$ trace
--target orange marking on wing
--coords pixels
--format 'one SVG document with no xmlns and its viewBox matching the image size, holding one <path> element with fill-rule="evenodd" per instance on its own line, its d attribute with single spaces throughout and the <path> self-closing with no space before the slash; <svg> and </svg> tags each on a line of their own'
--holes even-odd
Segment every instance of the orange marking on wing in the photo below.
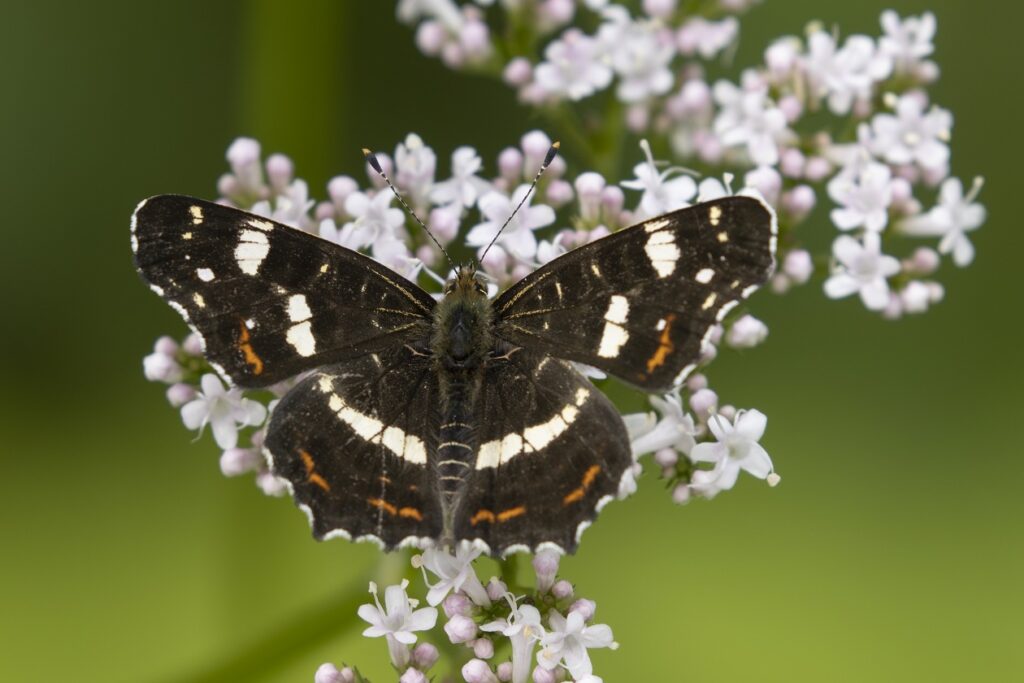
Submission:
<svg viewBox="0 0 1024 683">
<path fill-rule="evenodd" d="M 484 521 L 492 523 L 495 521 L 495 514 L 489 510 L 484 509 L 480 509 L 471 517 L 470 521 L 471 525 L 476 526 L 479 522 Z"/>
<path fill-rule="evenodd" d="M 565 496 L 563 500 L 563 505 L 568 505 L 572 503 L 580 500 L 584 497 L 585 493 L 585 489 L 581 487 L 574 490 Z"/>
<path fill-rule="evenodd" d="M 262 360 L 255 352 L 250 342 L 250 333 L 243 320 L 240 324 L 241 333 L 237 345 L 244 355 L 245 362 L 251 367 L 253 375 L 259 375 L 263 372 L 264 364 Z"/>
<path fill-rule="evenodd" d="M 313 473 L 308 477 L 308 481 L 321 488 L 326 492 L 330 492 L 330 487 L 328 483 L 319 474 Z"/>
<path fill-rule="evenodd" d="M 498 522 L 505 522 L 509 520 L 522 515 L 526 513 L 526 508 L 523 506 L 519 506 L 514 508 L 508 509 L 501 512 L 496 516 Z"/>
<path fill-rule="evenodd" d="M 600 466 L 595 464 L 589 467 L 583 475 L 581 486 L 573 490 L 563 498 L 563 505 L 568 505 L 582 499 L 587 491 L 594 481 L 601 470 Z"/>
<path fill-rule="evenodd" d="M 308 474 L 312 474 L 315 467 L 314 461 L 312 457 L 308 452 L 304 450 L 300 450 L 299 453 Z"/>
<path fill-rule="evenodd" d="M 661 332 L 659 340 L 659 346 L 652 357 L 647 362 L 647 370 L 649 374 L 656 368 L 663 365 L 668 355 L 674 351 L 674 345 L 670 337 L 672 324 L 676 315 L 669 313 L 665 319 L 665 327 Z"/>
<path fill-rule="evenodd" d="M 368 498 L 367 501 L 371 506 L 384 510 L 393 516 L 397 514 L 398 512 L 397 508 L 392 504 L 384 500 L 377 498 Z"/>
<path fill-rule="evenodd" d="M 414 520 L 418 521 L 422 521 L 423 516 L 419 510 L 415 508 L 409 507 L 404 507 L 400 509 L 399 508 L 398 513 L 400 517 L 416 519 Z"/>
</svg>

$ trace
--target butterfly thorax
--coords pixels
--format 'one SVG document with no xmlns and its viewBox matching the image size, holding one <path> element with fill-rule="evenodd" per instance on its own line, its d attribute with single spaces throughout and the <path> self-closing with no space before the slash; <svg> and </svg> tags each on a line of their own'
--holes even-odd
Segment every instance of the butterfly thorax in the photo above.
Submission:
<svg viewBox="0 0 1024 683">
<path fill-rule="evenodd" d="M 475 404 L 480 391 L 486 361 L 491 352 L 494 341 L 492 336 L 493 310 L 487 295 L 486 285 L 474 266 L 463 266 L 458 269 L 455 277 L 446 284 L 444 297 L 435 308 L 431 345 L 439 383 L 441 424 L 438 436 L 437 467 L 446 520 L 446 531 L 450 531 L 448 523 L 467 475 L 472 472 L 476 449 L 472 426 Z"/>
</svg>

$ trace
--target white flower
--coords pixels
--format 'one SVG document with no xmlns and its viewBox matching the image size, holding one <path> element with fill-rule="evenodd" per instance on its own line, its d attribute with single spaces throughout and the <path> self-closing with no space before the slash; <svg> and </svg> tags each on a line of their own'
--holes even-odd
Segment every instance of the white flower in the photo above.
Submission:
<svg viewBox="0 0 1024 683">
<path fill-rule="evenodd" d="M 607 65 L 601 46 L 597 40 L 587 36 L 577 29 L 572 29 L 565 32 L 561 39 L 553 41 L 545 49 L 545 61 L 540 63 L 535 70 L 535 82 L 547 93 L 557 96 L 564 96 L 576 102 L 606 88 L 612 80 L 612 69 Z"/>
<path fill-rule="evenodd" d="M 758 478 L 766 480 L 773 472 L 773 466 L 769 455 L 759 443 L 764 433 L 767 422 L 766 416 L 758 410 L 741 410 L 736 414 L 735 421 L 731 422 L 721 415 L 712 415 L 708 420 L 708 426 L 716 439 L 714 443 L 708 442 L 697 444 L 688 456 L 694 462 L 708 462 L 716 464 L 712 470 L 699 470 L 693 473 L 691 488 L 707 497 L 711 497 L 720 491 L 731 489 L 734 485 L 741 469 Z"/>
<path fill-rule="evenodd" d="M 538 663 L 544 668 L 550 670 L 555 668 L 560 661 L 564 663 L 573 679 L 577 680 L 592 674 L 592 664 L 587 650 L 595 648 L 617 648 L 618 644 L 614 642 L 612 631 L 608 626 L 603 624 L 587 626 L 583 615 L 577 611 L 570 611 L 567 617 L 552 609 L 548 616 L 550 631 L 541 638 L 543 648 L 538 657 Z"/>
<path fill-rule="evenodd" d="M 893 60 L 896 71 L 902 73 L 912 73 L 917 70 L 923 59 L 934 52 L 933 40 L 936 30 L 936 19 L 934 14 L 927 12 L 919 17 L 908 17 L 901 21 L 895 10 L 885 10 L 881 16 L 881 25 L 885 34 L 879 41 L 879 50 Z"/>
<path fill-rule="evenodd" d="M 370 591 L 373 595 L 375 604 L 365 604 L 359 607 L 357 614 L 371 625 L 362 634 L 367 637 L 386 637 L 392 661 L 399 669 L 409 663 L 409 646 L 417 641 L 417 637 L 414 632 L 428 630 L 435 626 L 438 614 L 434 607 L 426 607 L 413 611 L 415 604 L 406 593 L 407 581 L 403 580 L 401 584 L 389 586 L 385 589 L 385 607 L 381 606 L 376 585 L 370 582 Z"/>
<path fill-rule="evenodd" d="M 746 146 L 747 153 L 755 165 L 775 165 L 778 161 L 778 143 L 786 139 L 789 135 L 784 114 L 768 96 L 767 88 L 743 89 L 726 80 L 718 80 L 713 87 L 714 98 L 721 108 L 714 122 L 714 130 L 724 146 Z"/>
<path fill-rule="evenodd" d="M 971 263 L 974 256 L 974 249 L 966 233 L 976 230 L 983 224 L 986 218 L 986 208 L 975 201 L 983 183 L 981 179 L 976 179 L 969 193 L 964 197 L 962 182 L 957 178 L 949 178 L 941 185 L 939 193 L 939 204 L 924 214 L 905 220 L 900 227 L 907 234 L 918 236 L 942 236 L 939 246 L 939 251 L 944 254 L 952 253 L 954 263 L 962 267 Z"/>
<path fill-rule="evenodd" d="M 887 78 L 892 69 L 892 62 L 889 56 L 877 50 L 874 41 L 866 35 L 855 35 L 848 37 L 842 48 L 838 48 L 834 38 L 824 31 L 817 31 L 810 36 L 808 42 L 808 53 L 804 60 L 804 66 L 816 97 L 828 97 L 828 106 L 833 113 L 840 115 L 849 113 L 855 100 L 869 99 L 874 83 Z"/>
<path fill-rule="evenodd" d="M 828 184 L 828 194 L 841 207 L 832 210 L 831 217 L 834 224 L 841 230 L 849 230 L 858 227 L 877 232 L 881 231 L 888 225 L 888 210 L 892 200 L 892 180 L 890 167 L 875 161 L 851 167 L 836 175 Z"/>
<path fill-rule="evenodd" d="M 284 224 L 304 230 L 309 228 L 311 221 L 308 214 L 315 202 L 308 197 L 308 186 L 304 180 L 296 179 L 280 194 L 276 196 L 272 204 L 270 200 L 266 200 L 255 203 L 250 209 L 252 213 L 263 216 Z"/>
<path fill-rule="evenodd" d="M 630 433 L 632 450 L 634 457 L 647 453 L 670 447 L 688 454 L 695 444 L 696 429 L 693 418 L 683 410 L 680 396 L 677 392 L 663 397 L 650 396 L 649 401 L 661 415 L 661 420 L 641 426 L 639 420 L 632 421 L 635 430 Z"/>
<path fill-rule="evenodd" d="M 497 242 L 518 259 L 528 261 L 533 259 L 537 250 L 537 240 L 532 231 L 550 224 L 555 221 L 555 211 L 548 205 L 529 206 L 532 197 L 528 197 L 502 233 Z M 489 192 L 479 199 L 478 204 L 480 211 L 487 220 L 473 227 L 466 236 L 466 245 L 473 247 L 483 247 L 490 243 L 501 227 L 510 217 L 515 208 L 526 196 L 529 191 L 529 185 L 523 184 L 514 191 L 511 198 L 495 191 Z"/>
<path fill-rule="evenodd" d="M 726 48 L 735 40 L 739 30 L 739 21 L 734 17 L 727 17 L 720 21 L 710 21 L 698 16 L 687 21 L 679 30 L 676 35 L 677 44 L 681 53 L 685 55 L 699 54 L 703 59 L 710 59 Z"/>
<path fill-rule="evenodd" d="M 425 571 L 429 571 L 441 580 L 431 584 L 425 580 L 429 587 L 427 602 L 431 605 L 440 604 L 451 590 L 462 591 L 478 605 L 487 606 L 491 604 L 485 589 L 479 580 L 471 564 L 484 550 L 464 540 L 457 547 L 454 556 L 447 549 L 433 548 L 425 550 L 420 561 Z"/>
<path fill-rule="evenodd" d="M 504 596 L 511 608 L 511 612 L 507 620 L 496 620 L 482 625 L 480 629 L 486 632 L 500 632 L 510 639 L 512 650 L 512 683 L 525 683 L 529 677 L 531 659 L 536 642 L 545 636 L 545 630 L 541 623 L 541 615 L 537 608 L 531 605 L 518 606 L 514 596 L 510 592 Z"/>
<path fill-rule="evenodd" d="M 598 30 L 597 38 L 609 54 L 611 65 L 620 78 L 616 93 L 621 101 L 628 103 L 640 102 L 652 96 L 663 95 L 671 89 L 674 79 L 669 65 L 675 53 L 675 47 L 668 33 L 657 28 L 657 22 L 633 21 L 625 8 L 616 5 L 607 8 L 603 14 L 607 20 Z"/>
<path fill-rule="evenodd" d="M 823 286 L 827 297 L 836 299 L 858 293 L 866 307 L 871 310 L 883 310 L 889 302 L 889 288 L 887 279 L 900 271 L 900 263 L 896 258 L 881 253 L 881 242 L 879 234 L 875 232 L 866 232 L 863 237 L 863 244 L 852 237 L 845 235 L 838 237 L 833 244 L 833 253 L 839 264 Z"/>
<path fill-rule="evenodd" d="M 482 161 L 474 148 L 467 146 L 463 146 L 456 149 L 452 155 L 452 177 L 448 180 L 436 183 L 430 191 L 430 199 L 439 205 L 454 204 L 460 207 L 471 207 L 483 193 L 490 189 L 490 183 L 477 175 L 482 166 Z"/>
<path fill-rule="evenodd" d="M 950 153 L 947 143 L 953 123 L 952 113 L 935 105 L 925 112 L 925 98 L 912 94 L 900 96 L 894 108 L 894 114 L 882 113 L 876 115 L 871 122 L 871 149 L 876 155 L 893 164 L 906 164 L 915 163 L 925 170 L 942 169 L 948 162 Z"/>
<path fill-rule="evenodd" d="M 395 178 L 397 186 L 403 188 L 409 195 L 408 201 L 411 205 L 421 207 L 425 205 L 429 193 L 434 183 L 434 176 L 436 168 L 436 155 L 430 147 L 426 146 L 421 138 L 414 133 L 409 133 L 404 142 L 396 146 L 395 157 L 396 173 Z"/>
<path fill-rule="evenodd" d="M 464 22 L 457 4 L 451 0 L 399 0 L 396 10 L 396 15 L 401 22 L 411 24 L 423 17 L 435 18 L 441 21 L 449 30 L 456 32 L 461 28 Z"/>
<path fill-rule="evenodd" d="M 201 379 L 201 391 L 195 399 L 185 404 L 181 410 L 182 420 L 188 429 L 201 429 L 210 423 L 216 443 L 222 450 L 236 447 L 239 427 L 260 425 L 265 419 L 267 414 L 266 408 L 256 401 L 242 397 L 242 389 L 234 388 L 227 391 L 219 378 L 213 374 L 205 374 Z"/>
<path fill-rule="evenodd" d="M 345 199 L 345 211 L 356 220 L 345 224 L 341 230 L 345 231 L 351 224 L 351 241 L 368 247 L 383 235 L 395 235 L 404 224 L 405 216 L 402 210 L 390 207 L 395 196 L 387 189 L 379 191 L 372 196 L 361 192 L 354 192 Z"/>
<path fill-rule="evenodd" d="M 658 215 L 687 206 L 697 191 L 696 182 L 689 175 L 682 175 L 669 179 L 669 175 L 682 169 L 671 167 L 660 173 L 652 154 L 650 146 L 646 140 L 641 140 L 640 144 L 647 158 L 646 162 L 636 165 L 634 169 L 635 179 L 621 182 L 620 185 L 625 188 L 644 191 L 634 218 L 639 219 Z"/>
</svg>

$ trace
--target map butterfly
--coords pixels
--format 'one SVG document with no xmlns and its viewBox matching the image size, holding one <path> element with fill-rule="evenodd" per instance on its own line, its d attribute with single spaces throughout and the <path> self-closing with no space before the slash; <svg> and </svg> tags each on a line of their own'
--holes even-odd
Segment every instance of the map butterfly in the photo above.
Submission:
<svg viewBox="0 0 1024 683">
<path fill-rule="evenodd" d="M 263 449 L 273 472 L 288 481 L 297 505 L 308 514 L 316 539 L 374 540 L 387 549 L 473 542 L 495 555 L 549 548 L 573 553 L 583 531 L 632 476 L 633 460 L 625 426 L 615 406 L 571 364 L 591 365 L 645 392 L 669 392 L 695 369 L 711 329 L 735 306 L 766 281 L 773 269 L 777 225 L 773 210 L 757 197 L 731 195 L 655 217 L 567 252 L 489 300 L 485 280 L 474 263 L 457 267 L 440 300 L 373 259 L 313 235 L 234 208 L 186 196 L 162 195 L 142 201 L 132 217 L 132 245 L 139 274 L 201 336 L 209 362 L 232 385 L 247 388 L 267 387 L 305 372 L 311 373 L 286 394 L 272 413 Z"/>
</svg>

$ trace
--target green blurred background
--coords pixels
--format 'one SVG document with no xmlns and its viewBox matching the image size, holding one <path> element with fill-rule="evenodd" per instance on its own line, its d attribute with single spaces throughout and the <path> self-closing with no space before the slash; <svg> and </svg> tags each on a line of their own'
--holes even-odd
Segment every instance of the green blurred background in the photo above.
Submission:
<svg viewBox="0 0 1024 683">
<path fill-rule="evenodd" d="M 140 198 L 169 191 L 213 197 L 229 141 L 243 133 L 291 156 L 316 197 L 333 174 L 361 172 L 360 146 L 388 149 L 415 130 L 445 159 L 457 144 L 474 144 L 487 162 L 536 123 L 501 84 L 456 74 L 416 53 L 408 28 L 395 24 L 391 2 L 5 2 L 0 38 L 3 238 L 0 296 L 3 303 L 0 490 L 3 559 L 0 563 L 0 681 L 309 681 L 321 661 L 355 662 L 379 681 L 389 681 L 384 645 L 337 626 L 365 596 L 363 578 L 378 556 L 373 547 L 311 541 L 305 518 L 286 500 L 265 498 L 248 479 L 222 478 L 212 438 L 194 443 L 158 387 L 143 380 L 140 362 L 159 333 L 183 334 L 182 322 L 139 283 L 131 266 L 127 218 Z M 891 324 L 850 302 L 827 303 L 817 287 L 757 297 L 753 310 L 772 327 L 767 345 L 751 353 L 726 353 L 712 370 L 712 384 L 728 402 L 760 408 L 771 417 L 765 442 L 784 480 L 774 491 L 748 478 L 713 502 L 676 508 L 654 477 L 646 477 L 636 498 L 610 506 L 563 572 L 599 603 L 598 620 L 612 625 L 622 649 L 595 653 L 596 669 L 608 681 L 1020 681 L 1024 667 L 1024 508 L 1020 430 L 1021 324 L 1009 315 L 1019 308 L 1022 232 L 1011 207 L 1021 164 L 1019 34 L 1024 9 L 1008 2 L 900 2 L 902 14 L 933 9 L 939 17 L 937 101 L 955 112 L 954 173 L 966 179 L 983 173 L 990 221 L 976 237 L 977 261 L 968 269 L 943 271 L 948 298 L 929 314 Z M 754 9 L 745 21 L 737 65 L 755 61 L 771 37 L 798 31 L 814 17 L 850 32 L 877 33 L 882 2 L 832 3 L 778 0 Z"/>
</svg>

